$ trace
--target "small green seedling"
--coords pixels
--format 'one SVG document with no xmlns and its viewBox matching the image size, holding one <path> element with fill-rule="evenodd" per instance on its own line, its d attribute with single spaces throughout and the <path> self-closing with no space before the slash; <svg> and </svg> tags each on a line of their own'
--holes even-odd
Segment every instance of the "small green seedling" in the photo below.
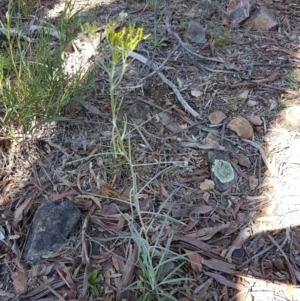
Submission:
<svg viewBox="0 0 300 301">
<path fill-rule="evenodd" d="M 155 5 L 155 1 L 157 0 L 149 0 L 147 4 L 150 9 L 153 9 Z"/>
<path fill-rule="evenodd" d="M 149 48 L 151 49 L 155 49 L 157 47 L 165 47 L 169 44 L 167 44 L 168 39 L 166 37 L 162 37 L 160 38 L 156 41 L 154 40 L 150 40 L 149 43 Z"/>
<path fill-rule="evenodd" d="M 98 272 L 99 271 L 95 270 L 89 275 L 88 280 L 88 288 L 90 292 L 93 296 L 99 296 L 99 291 L 96 285 L 100 282 L 100 278 L 98 276 Z"/>
<path fill-rule="evenodd" d="M 281 110 L 285 108 L 286 108 L 286 103 L 282 101 L 279 101 L 278 104 L 278 109 Z"/>
<path fill-rule="evenodd" d="M 267 112 L 267 117 L 270 119 L 274 117 L 275 116 L 275 112 L 269 109 Z"/>
<path fill-rule="evenodd" d="M 86 34 L 91 36 L 92 35 L 96 34 L 97 30 L 97 25 L 95 21 L 92 23 L 87 22 L 80 25 L 81 29 L 81 31 L 86 33 Z"/>
<path fill-rule="evenodd" d="M 36 3 L 36 0 L 29 0 L 25 1 L 23 0 L 19 0 L 15 2 L 17 2 L 18 12 L 23 16 L 26 18 L 28 18 L 32 12 Z"/>
<path fill-rule="evenodd" d="M 180 19 L 180 27 L 182 30 L 186 30 L 188 26 L 188 22 L 189 23 L 186 19 Z"/>
<path fill-rule="evenodd" d="M 212 39 L 214 43 L 214 47 L 216 50 L 220 50 L 224 48 L 228 42 L 229 34 L 229 30 L 224 30 L 219 34 L 215 36 L 212 35 Z"/>
<path fill-rule="evenodd" d="M 283 76 L 284 81 L 288 84 L 291 89 L 296 90 L 300 89 L 300 70 L 297 69 L 291 72 L 289 71 L 284 73 Z"/>
</svg>

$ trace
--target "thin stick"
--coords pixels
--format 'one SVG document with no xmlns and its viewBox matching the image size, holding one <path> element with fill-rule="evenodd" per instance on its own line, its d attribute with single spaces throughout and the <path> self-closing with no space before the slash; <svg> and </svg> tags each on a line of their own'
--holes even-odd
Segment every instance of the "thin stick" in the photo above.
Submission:
<svg viewBox="0 0 300 301">
<path fill-rule="evenodd" d="M 139 80 L 139 84 L 140 84 L 157 73 L 163 68 L 175 51 L 179 48 L 179 45 L 176 45 L 168 55 L 164 61 L 158 66 L 158 68 L 151 73 L 146 76 L 143 78 Z"/>
<path fill-rule="evenodd" d="M 212 149 L 221 150 L 225 150 L 225 147 L 222 146 L 212 145 L 205 144 L 205 145 L 195 142 L 181 142 L 178 144 L 182 147 L 187 148 L 192 148 L 208 150 Z"/>
<path fill-rule="evenodd" d="M 47 143 L 51 146 L 56 148 L 67 156 L 68 158 L 71 157 L 62 147 L 57 144 L 53 143 L 51 139 L 51 123 L 48 123 L 47 137 L 48 139 L 47 138 Z"/>
<path fill-rule="evenodd" d="M 275 175 L 276 173 L 273 167 L 266 157 L 264 152 L 260 145 L 250 140 L 245 139 L 241 139 L 251 145 L 257 149 L 258 149 L 265 164 L 269 170 L 272 175 Z"/>
<path fill-rule="evenodd" d="M 52 288 L 51 287 L 49 284 L 46 288 L 50 290 L 52 294 L 53 294 L 61 301 L 65 301 L 65 299 L 57 292 Z"/>
<path fill-rule="evenodd" d="M 153 152 L 153 150 L 149 143 L 141 131 L 136 123 L 132 120 L 133 125 L 134 123 L 135 128 L 140 135 L 142 139 L 146 145 L 149 149 L 149 150 Z"/>
<path fill-rule="evenodd" d="M 187 111 L 193 116 L 197 118 L 198 117 L 201 115 L 198 113 L 192 108 L 190 106 L 184 99 L 181 95 L 180 92 L 176 86 L 176 85 L 166 78 L 164 74 L 160 72 L 158 72 L 158 74 L 164 83 L 166 83 L 173 91 L 184 108 Z M 153 69 L 153 70 L 157 70 L 159 68 L 158 67 L 155 63 L 151 63 L 143 56 L 135 52 L 131 52 L 129 56 L 147 65 Z"/>
</svg>

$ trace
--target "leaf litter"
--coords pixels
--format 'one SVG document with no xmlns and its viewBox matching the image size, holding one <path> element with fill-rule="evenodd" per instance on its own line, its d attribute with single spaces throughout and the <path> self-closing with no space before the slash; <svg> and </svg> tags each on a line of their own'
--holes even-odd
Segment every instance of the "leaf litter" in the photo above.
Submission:
<svg viewBox="0 0 300 301">
<path fill-rule="evenodd" d="M 190 16 L 196 3 L 170 3 L 173 12 L 171 25 L 166 36 L 163 22 L 158 28 L 157 37 L 166 39 L 166 45 L 157 46 L 158 52 L 154 52 L 147 41 L 136 50 L 143 54 L 146 49 L 158 66 L 178 42 L 179 46 L 159 71 L 176 85 L 180 90 L 171 87 L 155 74 L 143 82 L 143 87 L 132 91 L 122 89 L 124 114 L 129 114 L 133 102 L 145 102 L 150 108 L 150 118 L 142 116 L 143 122 L 138 125 L 129 119 L 129 126 L 139 128 L 131 134 L 133 158 L 137 164 L 136 170 L 141 188 L 140 205 L 143 223 L 150 226 L 149 237 L 154 241 L 163 226 L 163 233 L 157 246 L 167 247 L 167 237 L 172 233 L 171 250 L 177 254 L 186 254 L 188 259 L 177 271 L 178 277 L 190 277 L 194 281 L 184 281 L 184 290 L 169 290 L 177 300 L 227 299 L 234 298 L 261 300 L 260 295 L 279 301 L 282 295 L 289 300 L 299 300 L 300 238 L 297 214 L 300 207 L 298 185 L 299 171 L 290 154 L 290 147 L 299 137 L 298 121 L 291 123 L 285 120 L 285 111 L 280 112 L 282 103 L 288 103 L 290 108 L 299 103 L 299 91 L 292 88 L 285 76 L 299 65 L 297 48 L 299 21 L 296 12 L 300 12 L 299 4 L 287 2 L 284 8 L 280 2 L 263 3 L 282 19 L 282 31 L 251 32 L 240 29 L 230 30 L 230 25 L 218 10 L 201 24 L 201 45 L 181 44 Z M 11 141 L 1 137 L 1 226 L 4 230 L 0 247 L 0 296 L 8 300 L 16 297 L 26 300 L 38 300 L 42 298 L 69 300 L 75 299 L 82 300 L 88 295 L 93 299 L 88 290 L 88 275 L 95 269 L 101 277 L 97 286 L 102 300 L 137 300 L 138 292 L 121 290 L 138 279 L 140 269 L 137 245 L 131 240 L 128 219 L 138 220 L 136 215 L 130 217 L 130 199 L 126 189 L 132 187 L 130 174 L 126 166 L 106 155 L 111 148 L 109 105 L 102 92 L 108 90 L 100 70 L 95 79 L 96 84 L 78 108 L 79 119 L 65 124 L 59 123 L 52 129 L 51 138 L 64 152 L 52 145 L 45 153 L 34 139 Z M 82 222 L 69 238 L 62 249 L 32 266 L 22 261 L 22 251 L 33 216 L 40 203 L 46 200 L 57 200 L 63 198 L 71 201 L 82 211 Z M 237 184 L 228 191 L 221 193 L 213 189 L 202 190 L 200 184 L 211 179 L 206 151 L 212 134 L 215 138 L 213 142 L 226 151 L 239 157 L 229 156 L 240 172 Z M 99 15 L 99 25 L 103 25 L 112 10 L 116 15 L 123 10 L 127 10 L 131 18 L 142 25 L 150 33 L 153 29 L 153 8 L 129 0 L 126 6 L 118 0 L 105 7 L 94 1 Z M 135 85 L 136 71 L 140 72 L 139 78 L 144 78 L 151 72 L 144 62 L 133 61 L 125 76 L 123 87 Z M 181 259 L 164 264 L 162 276 L 166 276 L 180 264 Z M 161 215 L 154 218 L 162 203 L 162 211 L 170 217 L 167 224 Z M 41 129 L 39 133 L 41 140 L 47 142 L 47 130 Z M 184 163 L 166 170 L 168 161 Z M 222 37 L 226 23 L 229 31 L 228 38 Z M 226 10 L 228 3 L 222 0 L 218 5 Z M 167 118 L 157 117 L 163 112 L 167 112 Z M 146 163 L 159 163 L 154 168 Z M 178 101 L 178 91 L 183 99 Z M 185 111 L 189 106 L 195 111 Z"/>
</svg>

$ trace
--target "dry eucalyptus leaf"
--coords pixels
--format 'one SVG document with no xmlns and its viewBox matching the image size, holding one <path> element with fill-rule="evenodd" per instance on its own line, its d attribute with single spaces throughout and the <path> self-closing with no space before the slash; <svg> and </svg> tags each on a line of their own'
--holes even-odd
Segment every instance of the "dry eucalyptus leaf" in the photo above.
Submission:
<svg viewBox="0 0 300 301">
<path fill-rule="evenodd" d="M 170 131 L 175 134 L 182 132 L 184 129 L 179 126 L 176 122 L 173 122 L 169 123 L 167 126 L 166 124 L 166 128 Z"/>
<path fill-rule="evenodd" d="M 197 300 L 204 300 L 207 295 L 207 291 L 212 283 L 213 282 L 212 278 L 209 278 L 208 280 L 204 282 L 201 286 L 201 288 L 197 294 L 196 297 L 197 295 Z M 191 300 L 190 298 L 189 301 Z"/>
<path fill-rule="evenodd" d="M 247 116 L 248 121 L 250 121 L 253 125 L 257 125 L 258 126 L 263 124 L 263 123 L 262 119 L 258 116 Z"/>
<path fill-rule="evenodd" d="M 202 269 L 202 263 L 204 259 L 203 258 L 201 255 L 195 252 L 185 249 L 184 249 L 191 263 L 191 268 L 196 272 L 200 272 Z"/>
<path fill-rule="evenodd" d="M 117 272 L 118 270 L 119 272 L 120 268 L 119 263 L 117 259 L 117 257 L 116 259 L 113 255 L 112 260 L 112 262 L 113 266 Z"/>
<path fill-rule="evenodd" d="M 288 16 L 285 16 L 283 20 L 282 21 L 282 25 L 284 30 L 289 34 L 291 33 L 291 29 L 290 22 Z"/>
<path fill-rule="evenodd" d="M 104 166 L 103 162 L 104 164 L 103 158 L 99 156 L 100 157 L 96 157 L 96 163 L 98 167 L 103 167 Z"/>
<path fill-rule="evenodd" d="M 239 117 L 232 119 L 226 127 L 234 131 L 238 134 L 238 136 L 242 138 L 247 139 L 251 138 L 253 135 L 253 129 L 251 125 L 248 120 L 242 117 Z"/>
<path fill-rule="evenodd" d="M 213 181 L 206 179 L 205 181 L 200 184 L 200 189 L 204 191 L 209 191 L 214 189 L 215 187 L 215 183 Z"/>
<path fill-rule="evenodd" d="M 223 285 L 234 288 L 238 290 L 242 291 L 247 289 L 247 287 L 241 284 L 233 282 L 228 280 L 223 276 L 219 274 L 215 273 L 208 272 L 204 272 L 204 274 L 215 279 L 218 282 Z"/>
<path fill-rule="evenodd" d="M 275 69 L 275 70 L 271 72 L 271 73 L 268 77 L 268 82 L 273 82 L 276 78 L 278 74 L 278 69 Z"/>
<path fill-rule="evenodd" d="M 208 118 L 210 122 L 210 123 L 214 124 L 218 124 L 222 122 L 226 117 L 226 115 L 221 111 L 214 111 L 216 112 L 212 112 L 208 117 Z"/>
<path fill-rule="evenodd" d="M 170 261 L 166 262 L 163 266 L 163 268 L 160 275 L 159 280 L 161 281 L 174 270 L 175 266 L 174 262 Z"/>
<path fill-rule="evenodd" d="M 255 176 L 251 175 L 250 177 L 249 175 L 249 182 L 250 190 L 255 190 L 258 185 L 258 180 Z"/>
<path fill-rule="evenodd" d="M 191 93 L 192 96 L 196 97 L 200 97 L 202 94 L 203 93 L 198 90 L 192 90 Z"/>
<path fill-rule="evenodd" d="M 244 101 L 246 101 L 248 97 L 249 91 L 250 90 L 245 90 L 238 96 L 239 100 Z"/>
<path fill-rule="evenodd" d="M 242 154 L 234 154 L 236 153 L 232 154 L 232 157 L 236 159 L 238 163 L 239 164 L 248 168 L 251 166 L 251 162 L 248 157 Z"/>
<path fill-rule="evenodd" d="M 159 119 L 161 123 L 165 126 L 169 124 L 171 120 L 171 117 L 169 113 L 165 112 L 162 112 L 158 114 Z"/>
<path fill-rule="evenodd" d="M 216 136 L 211 133 L 208 133 L 205 139 L 205 143 L 209 145 L 213 145 L 218 146 L 220 145 L 221 140 L 220 138 Z"/>
<path fill-rule="evenodd" d="M 178 88 L 181 89 L 183 85 L 182 82 L 182 81 L 178 76 L 177 78 Z"/>
<path fill-rule="evenodd" d="M 103 114 L 97 107 L 82 100 L 80 102 L 83 107 L 92 114 L 100 116 L 104 115 Z"/>
<path fill-rule="evenodd" d="M 14 291 L 16 294 L 25 293 L 27 289 L 27 279 L 25 271 L 23 266 L 19 263 L 17 263 L 18 269 L 19 270 L 15 272 L 11 272 L 11 277 L 13 281 Z"/>
<path fill-rule="evenodd" d="M 183 130 L 188 128 L 188 124 L 186 123 L 182 123 L 184 124 L 179 124 L 180 128 Z"/>
<path fill-rule="evenodd" d="M 247 104 L 249 107 L 253 107 L 257 105 L 258 103 L 258 102 L 253 100 L 249 100 L 247 103 Z"/>
<path fill-rule="evenodd" d="M 270 105 L 269 110 L 272 110 L 270 111 L 275 110 L 278 108 L 278 104 L 276 100 L 270 100 Z"/>
<path fill-rule="evenodd" d="M 204 260 L 202 264 L 214 270 L 220 271 L 225 273 L 228 274 L 232 274 L 236 273 L 236 265 L 227 262 L 222 260 L 215 259 L 212 259 L 208 260 Z"/>
<path fill-rule="evenodd" d="M 196 238 L 198 238 L 202 240 L 208 240 L 212 237 L 217 233 L 224 230 L 229 228 L 230 227 L 230 223 L 226 223 L 219 226 L 212 227 L 202 228 L 197 231 L 193 233 L 188 234 L 187 237 Z"/>
<path fill-rule="evenodd" d="M 232 254 L 234 250 L 239 249 L 241 248 L 246 241 L 251 235 L 250 234 L 250 229 L 248 228 L 244 228 L 239 234 L 233 242 L 232 245 L 229 249 L 225 258 L 226 258 L 229 263 L 233 262 L 232 261 Z"/>
</svg>

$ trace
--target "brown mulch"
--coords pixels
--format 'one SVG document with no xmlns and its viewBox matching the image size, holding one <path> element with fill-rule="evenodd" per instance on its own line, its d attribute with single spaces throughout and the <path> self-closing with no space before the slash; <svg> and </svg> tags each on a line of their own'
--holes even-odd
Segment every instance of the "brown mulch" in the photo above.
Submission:
<svg viewBox="0 0 300 301">
<path fill-rule="evenodd" d="M 123 116 L 127 115 L 130 133 L 130 147 L 139 189 L 143 187 L 139 199 L 145 225 L 152 225 L 148 240 L 154 242 L 162 226 L 165 232 L 158 243 L 164 248 L 171 237 L 171 250 L 179 254 L 195 251 L 198 255 L 188 257 L 195 263 L 186 262 L 176 274 L 193 280 L 181 283 L 165 289 L 179 300 L 300 300 L 300 244 L 299 217 L 300 197 L 299 188 L 300 174 L 297 148 L 300 138 L 299 119 L 287 110 L 300 105 L 299 90 L 289 76 L 299 68 L 299 59 L 293 55 L 299 49 L 299 4 L 290 2 L 258 1 L 273 10 L 280 21 L 287 15 L 293 32 L 289 35 L 284 32 L 280 22 L 280 30 L 271 32 L 250 32 L 229 28 L 222 24 L 222 9 L 226 9 L 227 1 L 218 1 L 218 11 L 209 19 L 196 19 L 208 27 L 208 42 L 204 45 L 186 45 L 190 50 L 201 55 L 202 59 L 178 47 L 160 71 L 177 86 L 183 97 L 200 116 L 195 119 L 183 109 L 175 94 L 156 74 L 147 78 L 152 69 L 135 60 L 129 66 L 117 95 L 124 96 L 119 123 L 122 128 Z M 139 294 L 123 295 L 120 289 L 140 278 L 137 244 L 130 237 L 128 219 L 131 214 L 129 198 L 132 181 L 130 171 L 124 160 L 111 156 L 111 122 L 107 75 L 100 69 L 93 80 L 93 87 L 82 100 L 89 106 L 68 107 L 66 111 L 72 115 L 73 121 L 51 125 L 51 144 L 48 138 L 48 127 L 41 128 L 34 137 L 0 138 L 1 183 L 0 189 L 0 300 L 138 300 Z M 63 198 L 71 200 L 82 212 L 82 219 L 60 251 L 34 265 L 22 261 L 22 253 L 34 214 L 40 203 Z M 238 175 L 237 184 L 228 191 L 221 193 L 215 190 L 205 191 L 199 187 L 210 175 L 206 146 L 209 137 L 225 148 Z M 89 3 L 93 8 L 97 25 L 105 25 L 108 17 L 114 19 L 123 11 L 128 13 L 128 20 L 144 27 L 146 33 L 153 33 L 153 8 L 144 1 L 117 1 L 106 3 L 94 0 Z M 174 35 L 168 34 L 164 22 L 164 3 L 158 3 L 157 37 L 161 44 L 153 49 L 153 36 L 139 45 L 136 51 L 159 66 L 178 43 Z M 183 40 L 192 8 L 198 1 L 178 1 L 171 3 L 171 27 Z M 253 125 L 254 133 L 252 144 L 242 139 L 226 126 L 234 117 L 259 117 L 263 124 Z M 99 297 L 91 297 L 87 285 L 88 275 L 96 269 L 101 279 L 98 285 Z M 227 117 L 221 124 L 213 125 L 207 117 L 214 111 L 222 111 Z M 242 154 L 252 162 L 249 167 L 241 166 L 232 154 Z M 178 223 L 171 219 L 166 223 L 162 216 L 154 220 L 153 213 L 158 211 L 182 222 Z M 138 230 L 142 227 L 137 216 L 133 215 Z M 266 167 L 265 158 L 273 169 Z M 227 37 L 224 45 L 218 42 Z M 252 181 L 258 182 L 251 188 Z"/>
</svg>

